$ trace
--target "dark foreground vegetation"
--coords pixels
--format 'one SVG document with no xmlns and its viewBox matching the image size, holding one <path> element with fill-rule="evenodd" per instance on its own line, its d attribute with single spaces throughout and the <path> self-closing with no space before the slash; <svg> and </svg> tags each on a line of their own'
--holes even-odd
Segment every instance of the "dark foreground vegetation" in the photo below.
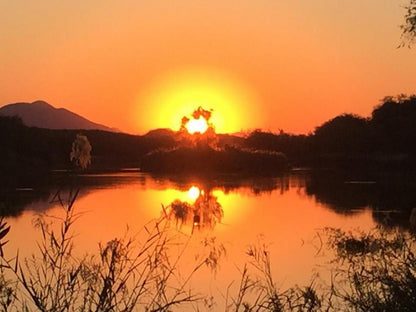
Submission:
<svg viewBox="0 0 416 312">
<path fill-rule="evenodd" d="M 331 248 L 335 253 L 332 263 L 327 264 L 332 276 L 330 280 L 315 278 L 311 284 L 280 289 L 273 277 L 272 265 L 267 244 L 260 242 L 249 247 L 246 252 L 247 262 L 242 268 L 237 268 L 239 279 L 230 283 L 229 289 L 219 290 L 218 296 L 203 293 L 191 287 L 191 281 L 202 270 L 216 271 L 226 250 L 211 238 L 202 243 L 203 253 L 193 261 L 182 258 L 187 244 L 183 244 L 178 253 L 171 253 L 178 248 L 178 242 L 175 238 L 175 226 L 166 215 L 147 224 L 141 234 L 132 236 L 125 235 L 98 246 L 98 253 L 79 257 L 75 253 L 76 242 L 72 228 L 78 216 L 74 205 L 78 192 L 70 192 L 70 197 L 64 200 L 58 193 L 56 198 L 63 206 L 65 214 L 55 227 L 43 216 L 35 223 L 42 234 L 37 253 L 26 259 L 7 253 L 7 239 L 10 228 L 2 218 L 0 224 L 0 311 L 184 311 L 396 311 L 413 311 L 416 304 L 416 278 L 415 237 L 411 234 L 392 232 L 379 229 L 373 233 L 347 233 L 334 229 L 327 229 L 317 233 L 322 243 L 321 248 Z M 189 269 L 185 275 L 179 269 L 184 262 Z"/>
</svg>

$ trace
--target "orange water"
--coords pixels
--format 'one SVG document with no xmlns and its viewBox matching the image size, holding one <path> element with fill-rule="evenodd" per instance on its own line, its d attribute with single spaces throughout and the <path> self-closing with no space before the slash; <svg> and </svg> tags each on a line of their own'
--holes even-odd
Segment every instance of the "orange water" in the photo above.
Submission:
<svg viewBox="0 0 416 312">
<path fill-rule="evenodd" d="M 131 235 L 139 233 L 139 240 L 143 235 L 143 228 L 150 220 L 159 218 L 163 213 L 162 205 L 167 206 L 175 199 L 192 203 L 196 200 L 193 193 L 197 187 L 201 192 L 208 192 L 217 199 L 223 210 L 223 218 L 211 228 L 195 228 L 192 234 L 192 223 L 179 226 L 172 220 L 172 231 L 178 231 L 177 239 L 179 243 L 177 250 L 182 248 L 180 244 L 187 244 L 186 250 L 179 265 L 185 276 L 198 261 L 197 255 L 202 255 L 207 252 L 200 242 L 207 238 L 214 239 L 216 246 L 223 246 L 227 254 L 222 256 L 215 273 L 204 266 L 190 282 L 190 286 L 212 294 L 218 298 L 225 296 L 227 286 L 232 285 L 231 290 L 237 287 L 240 275 L 239 271 L 250 260 L 246 254 L 248 247 L 260 243 L 265 244 L 270 252 L 273 276 L 278 287 L 282 289 L 295 285 L 305 285 L 310 283 L 317 272 L 324 279 L 328 277 L 328 272 L 322 269 L 331 257 L 332 253 L 323 246 L 319 234 L 323 227 L 337 227 L 345 230 L 356 229 L 369 230 L 375 226 L 370 207 L 365 207 L 349 215 L 338 213 L 329 206 L 319 203 L 313 195 L 307 195 L 305 188 L 305 176 L 292 175 L 271 179 L 253 179 L 237 184 L 209 182 L 194 178 L 179 179 L 153 178 L 142 173 L 128 173 L 130 174 L 100 175 L 88 178 L 97 182 L 81 187 L 81 191 L 75 203 L 74 210 L 82 216 L 74 223 L 73 232 L 75 236 L 75 251 L 78 255 L 98 253 L 98 242 L 104 243 L 116 237 L 121 237 L 127 232 Z M 33 220 L 40 211 L 54 217 L 64 216 L 61 205 L 40 201 L 29 204 L 20 216 L 6 220 L 12 226 L 6 251 L 11 255 L 18 248 L 21 255 L 26 256 L 37 251 L 36 241 L 40 239 L 39 231 L 34 228 Z"/>
</svg>

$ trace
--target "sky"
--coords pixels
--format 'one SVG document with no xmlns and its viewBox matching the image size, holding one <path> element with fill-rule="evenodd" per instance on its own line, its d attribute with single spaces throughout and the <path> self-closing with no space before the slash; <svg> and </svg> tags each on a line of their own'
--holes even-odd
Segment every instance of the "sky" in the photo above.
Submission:
<svg viewBox="0 0 416 312">
<path fill-rule="evenodd" d="M 213 110 L 212 120 L 218 132 L 251 131 L 255 129 L 277 132 L 281 130 L 294 134 L 309 133 L 324 122 L 340 114 L 351 113 L 367 117 L 386 95 L 416 94 L 416 47 L 398 49 L 405 10 L 406 0 L 126 0 L 120 1 L 98 0 L 40 0 L 36 1 L 0 0 L 0 107 L 10 103 L 43 100 L 54 106 L 66 108 L 91 120 L 132 134 L 143 134 L 154 128 L 179 128 L 182 116 L 189 115 L 199 106 Z"/>
</svg>

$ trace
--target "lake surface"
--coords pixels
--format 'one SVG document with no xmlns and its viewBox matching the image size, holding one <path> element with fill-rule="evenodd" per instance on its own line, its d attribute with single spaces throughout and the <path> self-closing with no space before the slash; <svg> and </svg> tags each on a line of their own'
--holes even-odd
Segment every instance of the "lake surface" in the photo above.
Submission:
<svg viewBox="0 0 416 312">
<path fill-rule="evenodd" d="M 210 293 L 223 295 L 227 287 L 241 276 L 239 272 L 247 261 L 246 251 L 250 245 L 265 244 L 270 253 L 273 274 L 278 287 L 285 288 L 298 284 L 307 286 L 318 273 L 323 280 L 328 276 L 322 269 L 332 257 L 332 251 L 323 249 L 320 233 L 323 228 L 332 227 L 348 230 L 358 229 L 368 231 L 379 225 L 406 228 L 411 209 L 415 202 L 413 186 L 400 180 L 377 181 L 369 179 L 352 180 L 325 173 L 316 173 L 305 170 L 295 170 L 277 177 L 262 177 L 218 176 L 206 178 L 179 176 L 154 176 L 134 170 L 127 170 L 109 174 L 89 174 L 71 177 L 56 173 L 48 185 L 35 190 L 25 185 L 2 196 L 2 211 L 11 227 L 7 252 L 12 253 L 19 249 L 20 254 L 27 256 L 36 251 L 36 242 L 42 237 L 32 223 L 38 214 L 43 213 L 55 218 L 63 215 L 63 210 L 59 203 L 51 201 L 58 191 L 65 200 L 70 189 L 81 189 L 73 208 L 81 215 L 74 225 L 76 252 L 81 255 L 87 253 L 98 253 L 98 242 L 104 243 L 116 237 L 143 233 L 143 228 L 151 221 L 171 212 L 171 225 L 178 234 L 179 241 L 188 246 L 182 264 L 185 269 L 193 264 L 200 254 L 206 252 L 206 242 L 210 241 L 224 251 L 214 273 L 207 269 L 202 270 L 196 281 L 191 282 L 192 286 L 198 285 Z M 187 202 L 191 208 L 184 217 L 183 202 Z M 174 212 L 171 203 L 183 204 Z"/>
</svg>

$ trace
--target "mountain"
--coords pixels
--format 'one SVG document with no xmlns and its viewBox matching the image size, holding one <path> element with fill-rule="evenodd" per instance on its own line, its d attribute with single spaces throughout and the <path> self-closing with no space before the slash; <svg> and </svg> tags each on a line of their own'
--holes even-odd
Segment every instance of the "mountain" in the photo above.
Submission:
<svg viewBox="0 0 416 312">
<path fill-rule="evenodd" d="M 94 129 L 114 132 L 118 132 L 118 130 L 90 121 L 85 118 L 66 109 L 62 108 L 56 108 L 49 104 L 43 101 L 36 101 L 32 103 L 15 103 L 6 105 L 0 108 L 0 115 L 7 116 L 19 116 L 24 124 L 30 127 L 46 128 L 51 129 Z"/>
</svg>

